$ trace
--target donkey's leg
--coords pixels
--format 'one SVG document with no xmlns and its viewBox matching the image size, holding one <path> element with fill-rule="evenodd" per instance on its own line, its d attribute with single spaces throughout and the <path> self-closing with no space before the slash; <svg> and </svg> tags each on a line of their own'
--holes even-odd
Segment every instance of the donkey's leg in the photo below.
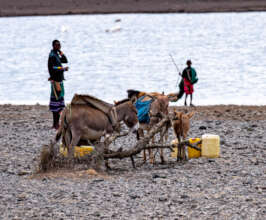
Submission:
<svg viewBox="0 0 266 220">
<path fill-rule="evenodd" d="M 63 136 L 62 137 L 62 143 L 63 147 L 68 149 L 68 147 L 71 143 L 72 139 L 72 134 L 69 128 L 67 128 Z"/>
<path fill-rule="evenodd" d="M 172 125 L 169 123 L 167 124 L 166 124 L 160 134 L 160 141 L 162 144 L 167 142 L 168 138 L 168 133 L 169 127 Z M 162 147 L 160 150 L 161 163 L 163 163 L 161 164 L 165 163 L 164 156 L 164 151 Z"/>
<path fill-rule="evenodd" d="M 187 158 L 186 151 L 186 147 L 184 144 L 182 147 L 182 160 L 187 161 L 188 159 Z"/>
<path fill-rule="evenodd" d="M 161 147 L 160 152 L 161 164 L 164 164 L 165 162 L 163 149 Z"/>
<path fill-rule="evenodd" d="M 160 132 L 160 139 L 159 143 L 162 144 L 164 143 L 164 136 L 166 132 L 164 131 L 166 131 L 166 127 L 164 127 Z M 163 148 L 160 149 L 160 156 L 162 165 L 163 164 L 165 163 L 164 157 Z"/>
<path fill-rule="evenodd" d="M 186 148 L 183 144 L 182 150 L 183 152 L 182 159 L 186 161 L 187 160 L 188 160 L 186 152 Z M 183 139 L 186 140 L 187 136 L 186 134 L 183 134 Z"/>
<path fill-rule="evenodd" d="M 182 137 L 178 136 L 178 148 L 177 157 L 177 161 L 181 160 L 182 156 L 181 158 L 181 153 L 182 147 L 180 143 L 181 143 L 181 138 Z"/>
<path fill-rule="evenodd" d="M 144 130 L 142 128 L 138 128 L 137 133 L 137 137 L 138 141 L 139 139 L 144 137 Z M 143 150 L 143 161 L 145 164 L 146 160 L 146 152 L 147 151 Z"/>
<path fill-rule="evenodd" d="M 150 149 L 148 150 L 149 154 L 150 163 L 153 164 L 154 164 L 155 160 L 155 155 L 153 155 L 153 151 L 154 150 Z M 155 142 L 155 137 L 153 137 L 152 140 L 152 144 L 156 143 Z"/>
<path fill-rule="evenodd" d="M 68 147 L 68 156 L 71 162 L 73 162 L 74 158 L 74 149 L 75 147 L 78 143 L 80 139 L 81 135 L 74 130 L 76 129 L 71 129 L 72 139 L 70 145 Z"/>
<path fill-rule="evenodd" d="M 108 159 L 105 159 L 105 166 L 107 170 L 111 170 L 112 169 L 109 164 Z M 109 145 L 112 143 L 106 143 L 104 147 L 104 153 L 108 153 L 109 149 Z"/>
<path fill-rule="evenodd" d="M 143 162 L 145 162 L 147 158 L 146 156 L 146 152 L 147 151 L 143 150 Z"/>
</svg>

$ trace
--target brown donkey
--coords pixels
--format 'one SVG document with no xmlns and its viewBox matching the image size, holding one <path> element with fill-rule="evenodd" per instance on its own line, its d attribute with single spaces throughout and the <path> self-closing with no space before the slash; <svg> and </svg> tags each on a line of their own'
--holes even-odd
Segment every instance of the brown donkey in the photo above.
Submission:
<svg viewBox="0 0 266 220">
<path fill-rule="evenodd" d="M 174 132 L 175 135 L 178 140 L 178 142 L 179 144 L 182 140 L 187 138 L 187 135 L 190 128 L 190 120 L 194 114 L 194 112 L 186 113 L 186 114 L 182 112 L 177 112 L 175 109 L 174 114 L 174 118 L 170 121 L 172 121 L 172 125 Z M 185 147 L 183 146 L 178 145 L 178 149 L 177 160 L 187 160 L 186 154 L 185 151 Z"/>
<path fill-rule="evenodd" d="M 64 146 L 68 148 L 69 155 L 72 159 L 74 155 L 74 147 L 78 144 L 80 140 L 85 140 L 89 142 L 99 141 L 101 137 L 106 135 L 111 134 L 115 131 L 118 126 L 120 121 L 123 121 L 130 130 L 136 129 L 138 125 L 137 111 L 135 107 L 132 102 L 128 100 L 120 101 L 117 105 L 113 105 L 103 102 L 95 98 L 91 102 L 91 96 L 85 96 L 86 100 L 84 97 L 76 97 L 76 102 L 74 96 L 72 102 L 68 108 L 65 108 L 61 116 L 61 120 L 60 127 L 56 135 L 55 141 L 57 142 L 62 135 L 62 142 Z M 110 106 L 112 108 L 107 108 Z"/>
<path fill-rule="evenodd" d="M 155 92 L 149 93 L 142 92 L 135 90 L 128 90 L 128 98 L 135 101 L 139 98 L 143 96 L 144 96 L 143 100 L 141 101 L 147 101 L 151 100 L 152 101 L 150 106 L 149 115 L 150 119 L 149 123 L 144 123 L 140 122 L 139 124 L 139 128 L 137 133 L 137 137 L 139 140 L 139 138 L 144 136 L 144 131 L 145 129 L 148 133 L 151 128 L 161 120 L 163 119 L 163 117 L 168 115 L 168 111 L 169 101 L 167 96 L 163 94 Z M 159 142 L 161 143 L 164 141 L 163 139 L 167 140 L 168 136 L 168 130 L 171 124 L 167 124 L 160 132 L 160 138 Z M 154 157 L 153 152 L 150 148 L 148 151 L 149 153 L 150 163 L 154 163 L 155 158 Z M 160 154 L 161 162 L 164 163 L 164 157 L 163 150 L 161 147 L 160 152 Z M 143 158 L 145 162 L 146 160 L 146 152 L 144 149 L 143 154 Z M 152 140 L 153 144 L 154 142 L 154 137 Z"/>
</svg>

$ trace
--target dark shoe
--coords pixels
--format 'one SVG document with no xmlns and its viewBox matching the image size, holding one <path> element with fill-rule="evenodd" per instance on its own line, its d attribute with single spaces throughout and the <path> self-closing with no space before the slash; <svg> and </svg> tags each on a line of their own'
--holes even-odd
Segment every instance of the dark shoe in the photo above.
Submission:
<svg viewBox="0 0 266 220">
<path fill-rule="evenodd" d="M 53 129 L 58 130 L 59 126 L 60 125 L 54 125 L 50 128 Z"/>
<path fill-rule="evenodd" d="M 59 124 L 58 124 L 54 126 L 54 129 L 58 130 L 59 128 Z"/>
<path fill-rule="evenodd" d="M 191 103 L 190 105 L 191 107 L 195 107 L 196 106 Z"/>
</svg>

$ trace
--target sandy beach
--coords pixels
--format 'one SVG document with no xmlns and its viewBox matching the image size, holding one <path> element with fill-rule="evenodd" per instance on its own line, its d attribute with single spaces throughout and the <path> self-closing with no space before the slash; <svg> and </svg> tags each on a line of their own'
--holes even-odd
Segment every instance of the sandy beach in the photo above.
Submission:
<svg viewBox="0 0 266 220">
<path fill-rule="evenodd" d="M 116 13 L 172 13 L 170 12 L 187 13 L 220 12 L 233 12 L 256 11 L 266 11 L 266 2 L 262 0 L 218 0 L 220 1 L 212 0 L 169 0 L 165 1 L 159 0 L 125 0 L 121 1 L 113 0 L 95 0 L 91 1 L 83 0 L 60 0 L 56 1 L 52 0 L 43 1 L 39 0 L 30 1 L 32 0 L 0 0 L 0 16 L 20 16 L 43 15 L 54 15 L 77 14 L 93 14 Z"/>
<path fill-rule="evenodd" d="M 190 137 L 199 137 L 205 133 L 219 134 L 221 141 L 221 153 L 220 158 L 210 159 L 206 158 L 192 159 L 185 163 L 176 163 L 174 159 L 170 157 L 170 152 L 165 150 L 167 163 L 163 165 L 159 164 L 159 157 L 155 166 L 148 163 L 140 166 L 142 159 L 140 154 L 135 159 L 138 165 L 137 169 L 133 169 L 130 160 L 109 160 L 112 170 L 107 173 L 92 175 L 86 167 L 75 166 L 72 170 L 59 169 L 42 174 L 35 174 L 39 153 L 43 144 L 48 144 L 55 134 L 55 130 L 51 130 L 52 118 L 47 106 L 39 105 L 0 105 L 0 187 L 0 205 L 1 219 L 257 219 L 265 219 L 266 213 L 266 174 L 265 163 L 266 151 L 265 147 L 266 143 L 265 131 L 266 127 L 266 106 L 199 106 L 195 108 L 176 107 L 182 111 L 196 111 L 191 123 Z M 115 149 L 122 146 L 125 150 L 136 144 L 136 137 L 131 135 L 117 140 L 111 149 Z M 173 139 L 172 129 L 170 129 L 168 143 Z"/>
</svg>

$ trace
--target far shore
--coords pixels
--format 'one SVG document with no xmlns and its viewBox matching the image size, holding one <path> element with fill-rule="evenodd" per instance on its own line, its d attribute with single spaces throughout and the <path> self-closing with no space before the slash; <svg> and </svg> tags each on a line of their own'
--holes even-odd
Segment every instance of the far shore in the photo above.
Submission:
<svg viewBox="0 0 266 220">
<path fill-rule="evenodd" d="M 106 1 L 94 0 L 89 1 L 85 0 L 70 1 L 62 0 L 45 0 L 47 1 L 37 0 L 32 1 L 24 0 L 0 0 L 0 17 L 19 16 L 29 16 L 52 15 L 90 14 L 125 13 L 197 13 L 220 12 L 237 12 L 260 11 L 266 11 L 266 1 L 260 0 L 218 0 L 169 0 L 165 1 L 161 0 L 123 0 L 119 1 L 115 0 L 104 0 Z"/>
</svg>

